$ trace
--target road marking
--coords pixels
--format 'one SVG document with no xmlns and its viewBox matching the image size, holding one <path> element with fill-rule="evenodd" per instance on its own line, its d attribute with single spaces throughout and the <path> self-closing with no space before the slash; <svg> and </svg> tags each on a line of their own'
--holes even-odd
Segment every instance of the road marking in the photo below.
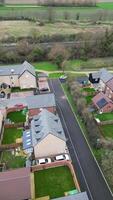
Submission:
<svg viewBox="0 0 113 200">
<path fill-rule="evenodd" d="M 98 163 L 92 150 L 88 141 L 82 128 L 76 115 L 74 111 L 72 106 L 69 101 L 66 94 L 65 93 L 64 88 L 61 86 L 64 92 L 65 95 L 68 102 L 75 117 L 75 118 L 77 121 L 83 135 L 87 144 L 92 155 L 98 167 L 105 182 L 113 198 L 113 194 L 111 190 L 105 177 Z M 61 85 L 61 83 L 59 84 Z"/>
<path fill-rule="evenodd" d="M 90 195 L 91 199 L 94 200 L 93 198 L 89 187 L 85 176 L 81 165 L 77 154 L 74 146 L 70 135 L 68 129 L 68 128 L 65 121 L 62 111 L 59 105 L 58 104 L 57 102 L 57 104 L 58 106 L 60 110 L 62 117 L 63 120 L 66 128 L 67 130 L 68 135 L 72 146 L 73 148 L 74 153 L 77 160 L 80 168 L 83 176 L 84 178 L 84 180 L 86 184 L 86 186 Z M 51 85 L 54 92 L 55 95 L 55 91 L 51 82 L 51 79 L 50 81 Z M 56 99 L 56 101 L 57 101 L 57 100 Z"/>
</svg>

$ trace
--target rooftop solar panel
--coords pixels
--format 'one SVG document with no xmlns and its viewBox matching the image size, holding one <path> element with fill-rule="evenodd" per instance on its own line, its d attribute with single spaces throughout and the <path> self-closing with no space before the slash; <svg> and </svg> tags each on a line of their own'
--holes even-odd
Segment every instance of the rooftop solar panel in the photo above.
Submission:
<svg viewBox="0 0 113 200">
<path fill-rule="evenodd" d="M 100 109 L 106 105 L 107 103 L 106 99 L 103 98 L 97 102 L 97 104 Z"/>
</svg>

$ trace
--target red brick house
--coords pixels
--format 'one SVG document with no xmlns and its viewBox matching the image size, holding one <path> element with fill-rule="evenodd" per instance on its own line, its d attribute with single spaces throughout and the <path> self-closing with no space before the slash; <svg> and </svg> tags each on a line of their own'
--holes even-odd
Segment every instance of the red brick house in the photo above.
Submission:
<svg viewBox="0 0 113 200">
<path fill-rule="evenodd" d="M 98 110 L 102 112 L 109 112 L 113 111 L 113 103 L 111 99 L 110 98 L 109 99 L 107 95 L 102 92 L 98 93 L 92 100 L 94 105 L 97 109 Z"/>
</svg>

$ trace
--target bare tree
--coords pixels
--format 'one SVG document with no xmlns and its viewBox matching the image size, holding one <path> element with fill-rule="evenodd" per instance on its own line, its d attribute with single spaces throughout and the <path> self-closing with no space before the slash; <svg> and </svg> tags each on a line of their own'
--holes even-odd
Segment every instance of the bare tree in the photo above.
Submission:
<svg viewBox="0 0 113 200">
<path fill-rule="evenodd" d="M 57 43 L 57 44 L 54 45 L 51 49 L 48 55 L 48 58 L 54 62 L 61 68 L 63 67 L 63 71 L 64 69 L 64 60 L 66 63 L 66 61 L 69 57 L 70 55 L 68 50 L 62 45 Z"/>
</svg>

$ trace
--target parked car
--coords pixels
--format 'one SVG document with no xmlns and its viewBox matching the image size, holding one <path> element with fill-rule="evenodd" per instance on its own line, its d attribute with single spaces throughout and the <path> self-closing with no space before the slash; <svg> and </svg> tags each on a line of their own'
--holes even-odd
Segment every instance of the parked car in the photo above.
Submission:
<svg viewBox="0 0 113 200">
<path fill-rule="evenodd" d="M 61 75 L 63 76 L 60 76 L 59 80 L 62 82 L 65 82 L 67 80 L 67 76 L 65 75 Z"/>
<path fill-rule="evenodd" d="M 57 161 L 64 160 L 70 160 L 70 158 L 68 154 L 61 154 L 63 155 L 59 155 L 55 157 L 56 162 Z"/>
<path fill-rule="evenodd" d="M 42 159 L 37 159 L 36 162 L 36 164 L 44 164 L 51 163 L 51 161 L 52 163 L 51 158 L 40 158 Z"/>
</svg>

